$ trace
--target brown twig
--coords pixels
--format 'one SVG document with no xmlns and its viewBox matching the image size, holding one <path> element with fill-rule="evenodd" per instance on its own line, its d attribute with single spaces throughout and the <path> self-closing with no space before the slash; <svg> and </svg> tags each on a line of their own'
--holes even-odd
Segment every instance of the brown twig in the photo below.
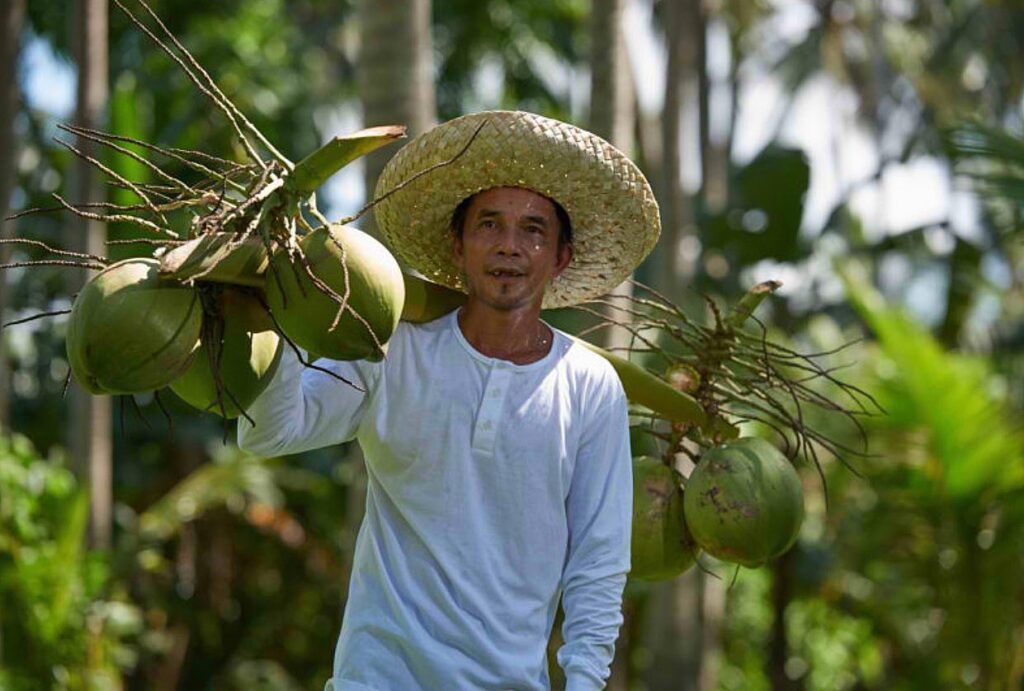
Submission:
<svg viewBox="0 0 1024 691">
<path fill-rule="evenodd" d="M 10 326 L 24 323 L 48 316 L 53 316 L 71 313 L 71 309 L 66 310 L 53 311 L 38 313 L 29 317 L 16 320 L 9 321 L 0 325 L 0 329 Z"/>
<path fill-rule="evenodd" d="M 79 262 L 75 262 L 68 260 L 33 260 L 29 261 L 0 264 L 0 269 L 16 268 L 41 265 L 48 265 L 71 266 L 81 268 L 100 270 L 105 269 L 106 265 L 91 263 Z"/>
<path fill-rule="evenodd" d="M 69 211 L 80 217 L 100 221 L 105 223 L 114 222 L 132 223 L 178 240 L 177 234 L 150 221 L 134 216 L 126 214 L 98 214 L 82 210 L 73 206 L 56 193 L 52 195 Z"/>
<path fill-rule="evenodd" d="M 0 244 L 5 244 L 9 243 L 16 244 L 29 244 L 41 247 L 52 253 L 65 256 L 72 256 L 81 258 L 90 259 L 103 264 L 107 264 L 109 260 L 101 256 L 88 253 L 84 253 L 54 248 L 38 240 L 22 238 L 8 238 L 4 239 L 0 239 Z"/>
<path fill-rule="evenodd" d="M 227 111 L 233 113 L 242 123 L 278 161 L 289 171 L 294 168 L 294 164 L 276 149 L 273 145 L 247 118 L 220 89 L 211 76 L 168 28 L 160 18 L 144 0 L 137 0 L 165 34 L 183 54 L 195 70 L 204 77 L 211 90 L 220 98 Z M 114 0 L 120 4 L 119 0 Z"/>
<path fill-rule="evenodd" d="M 262 168 L 266 169 L 266 164 L 258 154 L 246 136 L 230 108 L 226 105 L 204 85 L 183 60 L 165 43 L 158 37 L 118 0 L 114 0 L 115 4 L 128 16 L 129 20 L 143 32 L 184 71 L 189 80 L 223 112 L 234 129 L 237 137 L 251 160 Z M 156 17 L 152 10 L 140 0 L 138 0 L 152 16 Z M 170 34 L 164 25 L 165 33 Z M 185 51 L 186 55 L 192 56 Z"/>
</svg>

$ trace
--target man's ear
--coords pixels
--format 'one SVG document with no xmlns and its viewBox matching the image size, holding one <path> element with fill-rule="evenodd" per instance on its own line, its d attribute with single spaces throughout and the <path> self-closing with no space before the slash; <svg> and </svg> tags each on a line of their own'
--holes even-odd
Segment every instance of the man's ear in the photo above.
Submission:
<svg viewBox="0 0 1024 691">
<path fill-rule="evenodd" d="M 555 269 L 553 278 L 559 276 L 571 262 L 573 255 L 573 245 L 570 243 L 559 244 Z"/>
<path fill-rule="evenodd" d="M 452 250 L 452 254 L 453 260 L 456 266 L 462 269 L 463 265 L 463 243 L 462 239 L 458 234 L 451 234 Z"/>
</svg>

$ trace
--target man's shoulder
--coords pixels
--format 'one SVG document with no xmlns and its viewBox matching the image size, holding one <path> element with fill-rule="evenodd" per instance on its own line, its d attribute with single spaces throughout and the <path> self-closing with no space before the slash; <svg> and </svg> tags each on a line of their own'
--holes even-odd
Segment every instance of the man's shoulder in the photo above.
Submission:
<svg viewBox="0 0 1024 691">
<path fill-rule="evenodd" d="M 593 401 L 603 403 L 610 399 L 625 396 L 620 379 L 609 361 L 601 355 L 587 347 L 581 340 L 555 328 L 565 344 L 564 362 L 572 376 L 581 386 L 581 393 Z"/>
<path fill-rule="evenodd" d="M 393 341 L 415 344 L 421 344 L 425 341 L 435 338 L 446 330 L 449 313 L 429 322 L 416 323 L 405 321 L 399 322 L 392 336 Z"/>
</svg>

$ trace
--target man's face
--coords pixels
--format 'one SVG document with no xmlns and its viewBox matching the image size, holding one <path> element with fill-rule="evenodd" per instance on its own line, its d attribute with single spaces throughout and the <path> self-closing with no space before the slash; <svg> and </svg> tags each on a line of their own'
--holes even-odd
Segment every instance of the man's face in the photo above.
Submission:
<svg viewBox="0 0 1024 691">
<path fill-rule="evenodd" d="M 572 251 L 570 244 L 559 247 L 560 227 L 554 204 L 545 197 L 527 189 L 512 187 L 497 187 L 476 194 L 468 207 L 461 239 L 454 238 L 454 262 L 463 270 L 470 299 L 480 300 L 492 308 L 505 311 L 534 305 L 539 308 L 547 285 L 565 269 L 571 259 Z"/>
</svg>

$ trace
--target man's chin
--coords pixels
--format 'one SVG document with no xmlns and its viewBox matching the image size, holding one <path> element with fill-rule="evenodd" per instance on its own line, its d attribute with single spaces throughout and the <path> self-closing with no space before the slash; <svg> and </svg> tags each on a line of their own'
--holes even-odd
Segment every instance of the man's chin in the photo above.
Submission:
<svg viewBox="0 0 1024 691">
<path fill-rule="evenodd" d="M 533 296 L 520 294 L 506 294 L 496 293 L 489 291 L 470 291 L 469 296 L 470 300 L 475 300 L 497 311 L 513 311 L 529 307 L 533 304 Z"/>
</svg>

